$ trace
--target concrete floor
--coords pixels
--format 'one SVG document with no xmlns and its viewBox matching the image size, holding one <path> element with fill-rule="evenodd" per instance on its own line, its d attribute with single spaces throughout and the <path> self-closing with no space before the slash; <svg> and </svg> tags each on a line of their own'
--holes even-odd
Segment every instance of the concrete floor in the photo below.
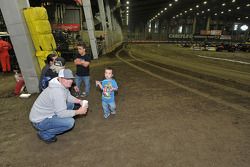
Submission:
<svg viewBox="0 0 250 167">
<path fill-rule="evenodd" d="M 11 75 L 0 77 L 1 82 L 0 89 L 1 94 L 0 111 L 0 166 L 17 167 L 113 167 L 121 166 L 126 167 L 142 166 L 147 167 L 202 167 L 248 167 L 250 163 L 250 143 L 249 88 L 248 77 L 241 78 L 233 83 L 226 80 L 227 74 L 216 80 L 213 72 L 204 70 L 193 72 L 195 66 L 191 67 L 187 61 L 182 60 L 186 58 L 194 62 L 199 60 L 192 57 L 186 57 L 191 51 L 173 46 L 142 46 L 136 48 L 131 47 L 132 54 L 147 62 L 160 66 L 165 69 L 169 69 L 180 72 L 191 77 L 185 79 L 181 76 L 143 64 L 131 58 L 124 52 L 120 53 L 121 60 L 113 55 L 92 61 L 91 66 L 91 93 L 88 99 L 90 108 L 86 116 L 76 118 L 75 128 L 69 132 L 59 136 L 56 143 L 48 145 L 38 139 L 35 132 L 28 119 L 29 111 L 38 94 L 34 94 L 26 100 L 16 97 L 3 97 L 13 89 L 14 79 Z M 101 103 L 101 93 L 95 88 L 94 81 L 102 78 L 104 66 L 112 66 L 115 70 L 115 77 L 119 86 L 119 91 L 116 98 L 118 114 L 105 121 L 102 116 Z M 241 75 L 249 73 L 249 67 L 233 65 L 234 71 L 241 69 Z M 203 59 L 203 65 L 213 67 L 215 62 Z M 124 62 L 123 59 L 143 69 L 135 68 Z M 73 62 L 68 62 L 66 66 L 74 70 Z M 182 62 L 185 66 L 178 66 L 172 62 Z M 225 69 L 229 69 L 229 64 L 225 63 L 224 66 L 218 64 Z M 210 85 L 208 83 L 208 77 L 216 85 Z M 198 82 L 197 78 L 204 79 L 203 83 Z M 175 68 L 169 66 L 170 59 Z M 248 61 L 247 56 L 238 56 L 245 57 L 244 61 Z M 187 64 L 191 68 L 187 71 Z M 144 50 L 143 55 L 138 53 Z M 234 88 L 232 92 L 228 87 Z M 220 83 L 223 79 L 224 86 Z M 214 92 L 210 88 L 214 86 Z M 229 76 L 234 76 L 232 72 Z"/>
</svg>

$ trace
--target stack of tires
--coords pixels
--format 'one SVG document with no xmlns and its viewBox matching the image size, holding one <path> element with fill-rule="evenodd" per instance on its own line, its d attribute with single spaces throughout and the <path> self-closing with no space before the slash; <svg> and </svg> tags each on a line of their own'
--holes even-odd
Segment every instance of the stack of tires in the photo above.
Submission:
<svg viewBox="0 0 250 167">
<path fill-rule="evenodd" d="M 54 37 L 52 33 L 51 26 L 48 20 L 47 10 L 43 7 L 30 7 L 32 8 L 28 8 L 24 9 L 24 16 L 32 38 L 32 40 L 36 50 L 36 55 L 41 69 L 45 66 L 45 62 L 44 61 L 50 53 L 54 53 L 56 49 L 56 43 Z"/>
</svg>

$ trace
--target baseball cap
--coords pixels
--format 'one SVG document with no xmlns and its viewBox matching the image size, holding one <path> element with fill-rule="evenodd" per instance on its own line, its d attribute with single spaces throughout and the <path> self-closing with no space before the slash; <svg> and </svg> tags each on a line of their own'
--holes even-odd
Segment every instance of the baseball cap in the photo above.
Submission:
<svg viewBox="0 0 250 167">
<path fill-rule="evenodd" d="M 69 79 L 71 79 L 75 78 L 73 75 L 72 71 L 69 69 L 61 69 L 58 74 L 58 77 Z"/>
<path fill-rule="evenodd" d="M 55 59 L 54 65 L 57 66 L 61 67 L 65 66 L 65 59 L 61 57 L 59 57 Z"/>
</svg>

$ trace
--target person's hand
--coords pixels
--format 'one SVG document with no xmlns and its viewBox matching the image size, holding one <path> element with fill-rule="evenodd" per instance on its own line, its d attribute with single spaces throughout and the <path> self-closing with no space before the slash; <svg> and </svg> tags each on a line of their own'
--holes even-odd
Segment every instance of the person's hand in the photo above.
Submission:
<svg viewBox="0 0 250 167">
<path fill-rule="evenodd" d="M 76 86 L 74 86 L 74 90 L 75 92 L 79 92 L 80 91 L 78 87 Z"/>
<path fill-rule="evenodd" d="M 81 64 L 81 60 L 78 58 L 76 59 L 75 60 L 75 64 L 80 65 Z"/>
<path fill-rule="evenodd" d="M 76 115 L 82 115 L 87 113 L 87 107 L 81 107 L 77 110 L 76 111 Z"/>
<path fill-rule="evenodd" d="M 101 84 L 101 82 L 100 81 L 96 81 L 96 86 Z"/>
<path fill-rule="evenodd" d="M 113 88 L 113 87 L 109 90 L 112 91 L 116 91 L 117 89 L 118 88 Z"/>
</svg>

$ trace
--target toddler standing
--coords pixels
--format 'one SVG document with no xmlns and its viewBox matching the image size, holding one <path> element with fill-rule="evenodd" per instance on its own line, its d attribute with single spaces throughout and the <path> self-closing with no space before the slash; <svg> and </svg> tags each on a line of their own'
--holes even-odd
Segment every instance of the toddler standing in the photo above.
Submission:
<svg viewBox="0 0 250 167">
<path fill-rule="evenodd" d="M 112 77 L 113 77 L 113 69 L 109 67 L 105 68 L 105 74 L 104 72 L 105 79 L 102 81 L 96 81 L 96 85 L 99 86 L 102 91 L 102 106 L 103 108 L 104 118 L 108 118 L 110 115 L 111 114 L 116 114 L 116 108 L 114 92 L 118 90 L 118 86 L 116 82 Z"/>
</svg>

